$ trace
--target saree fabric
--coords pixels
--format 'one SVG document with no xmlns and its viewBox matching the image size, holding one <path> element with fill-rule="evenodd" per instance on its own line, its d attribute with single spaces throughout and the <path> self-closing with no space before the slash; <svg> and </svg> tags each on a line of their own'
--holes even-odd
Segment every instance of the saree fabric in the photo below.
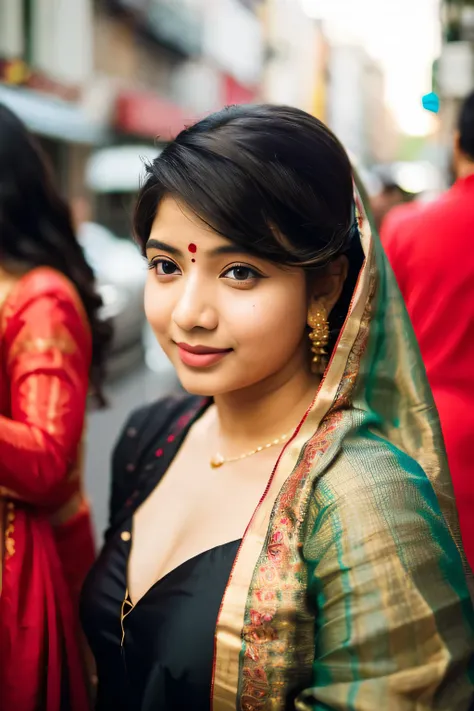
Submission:
<svg viewBox="0 0 474 711">
<path fill-rule="evenodd" d="M 359 230 L 365 259 L 345 324 L 314 402 L 281 453 L 239 547 L 218 613 L 209 700 L 212 711 L 389 711 L 469 711 L 474 691 L 474 618 L 472 602 L 472 576 L 462 549 L 453 494 L 436 411 L 411 326 L 394 278 L 357 197 Z M 204 410 L 206 403 L 192 398 L 177 407 L 176 422 L 168 402 L 158 403 L 133 416 L 116 450 L 112 496 L 113 516 L 106 547 L 155 485 L 152 462 L 142 453 L 148 448 L 156 459 L 177 446 L 177 434 Z M 153 427 L 156 421 L 174 423 L 170 433 Z M 135 443 L 132 453 L 125 443 L 130 437 Z"/>
<path fill-rule="evenodd" d="M 0 522 L 1 526 L 0 649 L 0 696 L 2 709 L 20 711 L 87 711 L 89 704 L 78 622 L 78 599 L 83 580 L 94 559 L 94 545 L 88 504 L 83 495 L 81 481 L 81 448 L 91 355 L 91 336 L 81 304 L 73 287 L 61 274 L 46 268 L 37 268 L 19 278 L 10 290 L 1 307 L 0 379 Z"/>
</svg>

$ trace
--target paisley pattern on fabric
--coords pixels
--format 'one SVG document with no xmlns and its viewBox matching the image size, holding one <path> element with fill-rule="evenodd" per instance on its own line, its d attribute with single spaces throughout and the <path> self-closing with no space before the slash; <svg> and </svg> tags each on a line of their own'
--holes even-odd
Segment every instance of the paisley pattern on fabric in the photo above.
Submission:
<svg viewBox="0 0 474 711">
<path fill-rule="evenodd" d="M 291 478 L 287 481 L 275 506 L 265 547 L 260 558 L 253 578 L 243 635 L 243 653 L 240 698 L 241 708 L 247 711 L 284 708 L 289 682 L 297 689 L 306 680 L 308 666 L 312 664 L 314 652 L 314 614 L 307 608 L 306 599 L 307 575 L 302 555 L 302 531 L 312 489 L 311 470 L 315 460 L 325 453 L 340 422 L 340 415 L 336 414 L 324 422 L 312 440 L 308 442 L 301 460 Z"/>
</svg>

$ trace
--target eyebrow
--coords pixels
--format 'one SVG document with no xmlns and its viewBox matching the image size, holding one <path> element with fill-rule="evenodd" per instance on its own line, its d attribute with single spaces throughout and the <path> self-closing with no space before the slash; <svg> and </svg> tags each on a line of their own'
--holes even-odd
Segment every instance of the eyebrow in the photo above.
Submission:
<svg viewBox="0 0 474 711">
<path fill-rule="evenodd" d="M 222 245 L 213 249 L 208 251 L 207 253 L 210 257 L 214 257 L 227 254 L 247 254 L 250 256 L 255 256 L 251 251 L 241 246 L 234 244 L 227 245 Z M 146 242 L 146 249 L 155 249 L 167 252 L 172 255 L 182 259 L 184 253 L 180 250 L 164 242 L 151 238 Z"/>
<path fill-rule="evenodd" d="M 147 241 L 146 246 L 146 250 L 151 249 L 156 249 L 161 251 L 165 251 L 173 255 L 179 257 L 183 257 L 182 252 L 178 249 L 164 242 L 152 238 Z"/>
</svg>

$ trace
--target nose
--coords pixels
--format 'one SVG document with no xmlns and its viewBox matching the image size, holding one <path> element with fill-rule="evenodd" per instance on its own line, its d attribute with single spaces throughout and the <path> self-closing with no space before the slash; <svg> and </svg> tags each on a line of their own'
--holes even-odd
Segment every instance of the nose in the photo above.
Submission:
<svg viewBox="0 0 474 711">
<path fill-rule="evenodd" d="M 196 328 L 200 328 L 211 331 L 217 328 L 218 322 L 218 312 L 215 306 L 215 296 L 211 287 L 198 278 L 197 274 L 181 279 L 182 289 L 172 314 L 172 319 L 180 330 L 188 332 Z"/>
</svg>

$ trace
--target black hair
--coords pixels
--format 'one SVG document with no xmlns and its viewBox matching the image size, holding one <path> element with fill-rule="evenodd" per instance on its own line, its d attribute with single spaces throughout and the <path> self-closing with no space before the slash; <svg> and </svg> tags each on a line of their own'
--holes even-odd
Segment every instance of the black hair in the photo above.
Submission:
<svg viewBox="0 0 474 711">
<path fill-rule="evenodd" d="M 166 195 L 172 195 L 185 204 L 218 233 L 258 255 L 277 264 L 302 267 L 309 272 L 320 270 L 339 255 L 347 254 L 349 261 L 349 273 L 341 298 L 330 315 L 331 347 L 333 347 L 345 319 L 363 260 L 363 252 L 355 223 L 352 167 L 346 152 L 336 137 L 322 122 L 301 110 L 285 106 L 254 105 L 228 107 L 183 130 L 147 168 L 147 176 L 139 195 L 134 219 L 135 234 L 143 252 L 160 202 Z"/>
<path fill-rule="evenodd" d="M 103 405 L 102 386 L 106 351 L 112 337 L 112 326 L 107 322 L 100 319 L 99 312 L 102 306 L 101 298 L 95 289 L 94 275 L 77 240 L 69 207 L 60 196 L 53 179 L 52 169 L 35 138 L 8 108 L 0 103 L 0 262 L 6 265 L 13 264 L 28 269 L 43 266 L 48 266 L 64 274 L 74 285 L 82 302 L 90 325 L 92 336 L 92 358 L 90 380 L 98 404 Z"/>
<path fill-rule="evenodd" d="M 470 160 L 474 161 L 474 91 L 465 98 L 460 111 L 458 122 L 458 128 L 460 136 L 460 147 L 463 152 Z"/>
</svg>

